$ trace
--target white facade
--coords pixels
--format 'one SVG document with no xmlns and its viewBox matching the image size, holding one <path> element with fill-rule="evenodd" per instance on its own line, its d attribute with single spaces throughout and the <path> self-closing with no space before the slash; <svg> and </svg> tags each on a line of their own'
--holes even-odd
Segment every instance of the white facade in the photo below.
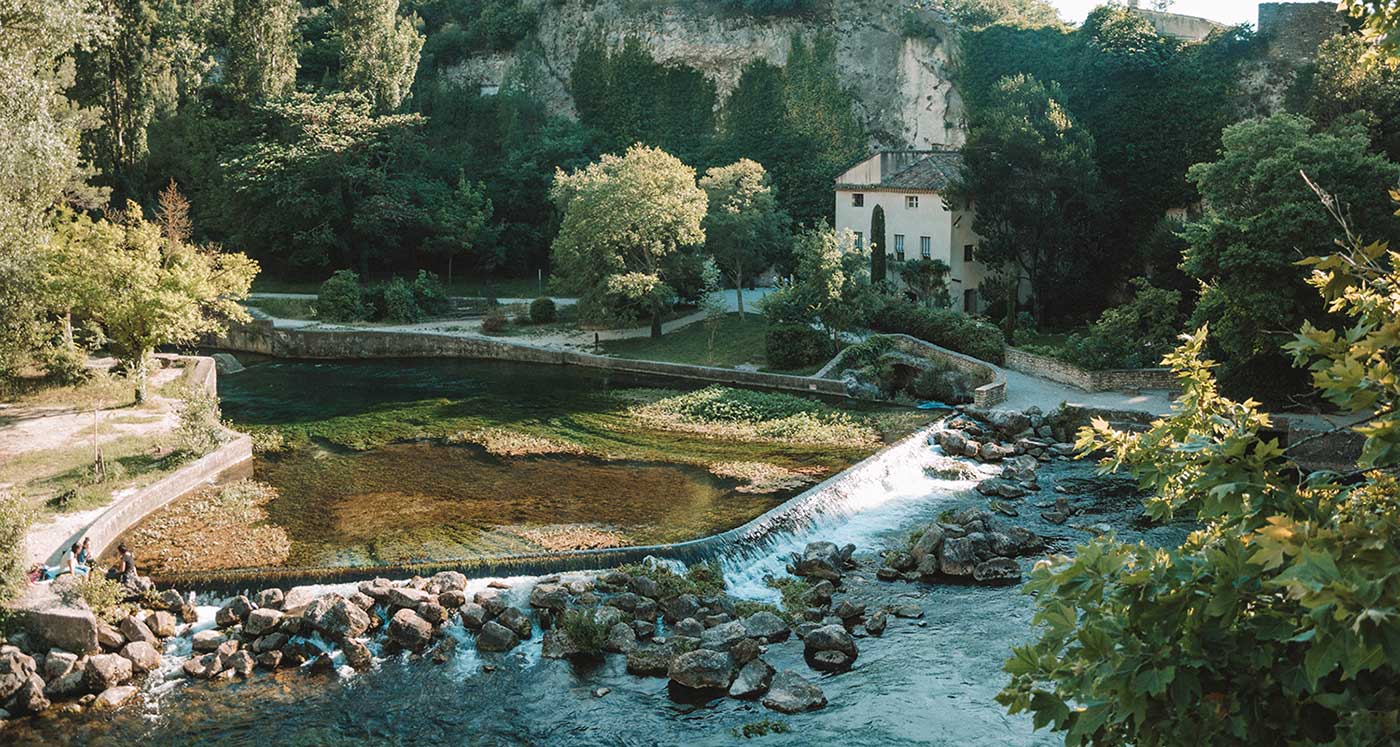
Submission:
<svg viewBox="0 0 1400 747">
<path fill-rule="evenodd" d="M 946 190 L 946 170 L 957 154 L 933 152 L 904 151 L 876 155 L 847 171 L 837 179 L 835 194 L 836 229 L 855 232 L 861 250 L 869 249 L 873 211 L 877 205 L 883 208 L 885 219 L 886 253 L 889 259 L 888 279 L 898 282 L 898 262 L 923 258 L 940 260 L 950 267 L 948 289 L 954 308 L 969 313 L 979 313 L 985 308 L 979 289 L 988 273 L 983 265 L 972 258 L 978 239 L 972 232 L 972 211 L 949 206 L 941 193 Z M 920 163 L 932 154 L 944 158 L 944 164 Z"/>
</svg>

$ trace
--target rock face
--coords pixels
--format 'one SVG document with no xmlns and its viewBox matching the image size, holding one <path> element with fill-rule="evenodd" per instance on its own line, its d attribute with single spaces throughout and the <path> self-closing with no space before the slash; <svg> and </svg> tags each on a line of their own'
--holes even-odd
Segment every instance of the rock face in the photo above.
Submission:
<svg viewBox="0 0 1400 747">
<path fill-rule="evenodd" d="M 673 683 L 692 689 L 728 689 L 733 675 L 733 661 L 727 653 L 708 649 L 698 649 L 677 656 L 672 660 L 668 669 L 668 676 Z"/>
<path fill-rule="evenodd" d="M 766 707 L 785 714 L 794 714 L 823 708 L 827 703 L 824 693 L 819 687 L 807 681 L 794 671 L 785 670 L 774 676 L 766 695 L 762 700 L 762 704 Z"/>
<path fill-rule="evenodd" d="M 472 91 L 497 88 L 510 76 L 528 75 L 538 95 L 556 114 L 575 114 L 568 83 L 581 44 L 596 35 L 615 47 L 634 37 L 659 64 L 691 66 L 713 81 L 721 102 L 734 90 L 745 67 L 755 60 L 785 66 L 796 36 L 810 45 L 819 34 L 828 33 L 835 42 L 835 63 L 841 86 L 855 94 L 854 113 L 878 144 L 891 147 L 959 146 L 962 142 L 963 102 L 951 83 L 952 44 L 958 34 L 940 12 L 920 12 L 920 20 L 932 27 L 932 33 L 913 36 L 904 33 L 906 4 L 893 0 L 835 0 L 828 11 L 815 16 L 773 16 L 761 18 L 716 12 L 703 5 L 631 4 L 621 0 L 561 0 L 542 13 L 534 33 L 521 42 L 520 48 L 535 50 L 517 57 L 513 51 L 475 55 L 449 71 L 447 77 Z"/>
<path fill-rule="evenodd" d="M 36 613 L 35 629 L 41 631 L 47 645 L 82 655 L 99 653 L 98 622 L 92 611 L 73 609 L 50 609 Z"/>
</svg>

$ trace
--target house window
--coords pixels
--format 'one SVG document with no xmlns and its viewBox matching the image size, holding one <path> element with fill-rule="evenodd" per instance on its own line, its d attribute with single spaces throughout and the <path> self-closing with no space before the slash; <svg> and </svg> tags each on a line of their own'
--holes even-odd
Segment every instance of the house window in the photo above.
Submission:
<svg viewBox="0 0 1400 747">
<path fill-rule="evenodd" d="M 854 232 L 854 242 L 856 250 L 864 250 L 864 238 L 862 232 L 856 231 L 858 232 Z"/>
<path fill-rule="evenodd" d="M 964 313 L 973 314 L 978 312 L 978 292 L 976 288 L 964 290 Z"/>
<path fill-rule="evenodd" d="M 905 257 L 905 236 L 901 234 L 896 234 L 894 237 L 894 245 L 896 260 L 899 261 L 904 261 Z"/>
<path fill-rule="evenodd" d="M 864 199 L 865 195 L 862 193 L 854 193 L 852 196 L 852 205 L 855 207 L 864 207 Z"/>
<path fill-rule="evenodd" d="M 965 244 L 963 252 L 963 261 L 966 263 L 970 263 L 974 261 L 974 244 Z"/>
<path fill-rule="evenodd" d="M 927 259 L 931 259 L 931 237 L 927 236 L 922 236 L 920 239 L 920 253 L 922 258 Z"/>
<path fill-rule="evenodd" d="M 917 209 L 919 206 L 919 197 L 914 195 L 906 195 L 906 209 Z"/>
</svg>

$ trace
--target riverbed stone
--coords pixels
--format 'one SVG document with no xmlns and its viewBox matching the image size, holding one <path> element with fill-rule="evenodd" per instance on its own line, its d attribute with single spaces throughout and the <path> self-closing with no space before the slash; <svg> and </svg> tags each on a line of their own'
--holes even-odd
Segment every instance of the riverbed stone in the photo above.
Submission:
<svg viewBox="0 0 1400 747">
<path fill-rule="evenodd" d="M 681 686 L 696 690 L 720 688 L 728 689 L 733 677 L 733 662 L 730 656 L 725 652 L 702 648 L 678 655 L 672 660 L 668 669 L 668 676 L 671 681 Z"/>
<path fill-rule="evenodd" d="M 282 609 L 285 599 L 284 592 L 278 588 L 268 588 L 260 591 L 255 595 L 254 601 L 258 608 L 279 610 Z"/>
<path fill-rule="evenodd" d="M 508 608 L 508 604 L 501 593 L 499 589 L 490 589 L 477 592 L 474 596 L 474 602 L 485 608 L 490 617 L 495 617 L 500 615 L 504 610 Z"/>
<path fill-rule="evenodd" d="M 356 587 L 358 591 L 380 602 L 386 601 L 390 592 L 394 587 L 391 581 L 385 578 L 376 578 L 371 580 L 362 582 Z"/>
<path fill-rule="evenodd" d="M 391 640 L 407 649 L 414 650 L 421 650 L 431 640 L 433 633 L 433 626 L 412 609 L 405 608 L 399 610 L 393 615 L 388 628 L 388 634 Z"/>
<path fill-rule="evenodd" d="M 58 677 L 48 679 L 45 688 L 45 695 L 51 699 L 64 699 L 79 695 L 85 688 L 85 675 L 81 668 L 75 667 L 74 669 Z"/>
<path fill-rule="evenodd" d="M 604 650 L 616 653 L 626 654 L 636 649 L 638 645 L 635 632 L 629 624 L 622 622 L 618 622 L 609 628 L 607 637 L 603 645 Z"/>
<path fill-rule="evenodd" d="M 685 618 L 674 625 L 673 630 L 676 635 L 698 638 L 705 632 L 705 626 L 700 621 L 694 618 Z"/>
<path fill-rule="evenodd" d="M 0 703 L 11 697 L 21 689 L 32 675 L 36 674 L 38 670 L 37 663 L 33 658 L 14 647 L 5 647 L 0 653 Z"/>
<path fill-rule="evenodd" d="M 513 630 L 494 621 L 486 622 L 477 636 L 476 645 L 478 650 L 490 652 L 502 652 L 507 651 L 515 647 L 519 641 L 518 637 Z"/>
<path fill-rule="evenodd" d="M 568 658 L 580 654 L 581 650 L 564 629 L 556 628 L 545 632 L 542 643 L 542 657 L 552 659 L 559 659 Z"/>
<path fill-rule="evenodd" d="M 162 610 L 152 612 L 145 617 L 143 622 L 150 631 L 159 638 L 169 638 L 175 635 L 177 631 L 178 622 L 173 613 Z"/>
<path fill-rule="evenodd" d="M 46 680 L 56 679 L 72 672 L 78 663 L 80 657 L 73 653 L 57 648 L 53 648 L 47 654 L 44 661 L 43 674 Z"/>
<path fill-rule="evenodd" d="M 97 637 L 101 649 L 107 651 L 116 651 L 126 644 L 126 640 L 122 633 L 115 627 L 106 623 L 99 623 L 97 627 Z"/>
<path fill-rule="evenodd" d="M 129 685 L 110 687 L 100 692 L 92 702 L 91 707 L 98 710 L 111 709 L 119 707 L 134 698 L 139 691 L 137 687 Z"/>
<path fill-rule="evenodd" d="M 481 605 L 473 601 L 469 602 L 465 602 L 459 609 L 459 614 L 465 627 L 472 630 L 478 630 L 483 626 L 487 619 L 487 610 Z"/>
<path fill-rule="evenodd" d="M 447 609 L 435 601 L 425 601 L 417 606 L 415 609 L 419 616 L 433 625 L 437 625 L 446 621 L 448 616 Z"/>
<path fill-rule="evenodd" d="M 800 556 L 794 558 L 794 575 L 836 582 L 841 579 L 844 562 L 840 549 L 834 543 L 823 541 L 807 543 Z"/>
<path fill-rule="evenodd" d="M 51 704 L 45 693 L 45 681 L 36 673 L 31 673 L 21 686 L 5 703 L 6 710 L 15 714 L 25 714 L 36 715 L 48 709 Z"/>
<path fill-rule="evenodd" d="M 189 657 L 182 665 L 182 671 L 188 676 L 195 679 L 212 679 L 217 673 L 217 657 L 212 653 Z"/>
<path fill-rule="evenodd" d="M 974 580 L 979 583 L 991 585 L 1007 585 L 1017 583 L 1021 580 L 1020 568 L 1017 562 L 1009 558 L 1002 557 L 988 560 L 978 564 L 974 569 L 972 575 Z"/>
<path fill-rule="evenodd" d="M 232 671 L 238 677 L 245 678 L 250 677 L 256 665 L 255 657 L 249 652 L 245 650 L 236 652 L 226 659 L 226 668 Z"/>
<path fill-rule="evenodd" d="M 270 670 L 275 669 L 281 664 L 283 657 L 282 652 L 277 650 L 270 650 L 257 654 L 256 661 L 259 667 Z"/>
<path fill-rule="evenodd" d="M 631 578 L 628 585 L 631 591 L 642 597 L 653 599 L 658 599 L 661 595 L 661 590 L 660 585 L 653 577 L 637 575 Z"/>
<path fill-rule="evenodd" d="M 836 671 L 847 668 L 854 662 L 858 655 L 858 650 L 853 637 L 842 625 L 834 624 L 817 628 L 808 633 L 804 639 L 804 655 L 813 667 L 826 671 Z"/>
<path fill-rule="evenodd" d="M 377 604 L 375 599 L 356 590 L 346 597 L 351 603 L 362 610 L 367 612 Z"/>
<path fill-rule="evenodd" d="M 701 636 L 701 647 L 714 650 L 727 651 L 737 642 L 746 638 L 749 634 L 743 623 L 739 621 L 729 621 L 704 630 Z"/>
<path fill-rule="evenodd" d="M 647 620 L 635 620 L 630 623 L 638 640 L 651 637 L 655 634 L 656 626 L 654 622 Z"/>
<path fill-rule="evenodd" d="M 88 658 L 84 668 L 85 684 L 88 689 L 94 692 L 98 692 L 114 686 L 123 684 L 130 680 L 133 674 L 133 667 L 131 661 L 118 654 L 98 654 Z"/>
<path fill-rule="evenodd" d="M 774 675 L 767 692 L 761 702 L 767 708 L 786 714 L 795 714 L 819 709 L 825 707 L 827 700 L 821 688 L 808 681 L 795 671 L 785 670 Z"/>
<path fill-rule="evenodd" d="M 824 607 L 830 604 L 835 592 L 835 586 L 830 580 L 823 580 L 813 585 L 804 593 L 804 602 L 811 607 Z"/>
<path fill-rule="evenodd" d="M 341 647 L 347 663 L 357 671 L 365 671 L 373 665 L 373 656 L 366 644 L 358 640 L 352 639 L 343 640 Z"/>
<path fill-rule="evenodd" d="M 594 619 L 597 624 L 609 628 L 619 622 L 626 622 L 628 618 L 626 614 L 621 610 L 615 607 L 603 605 L 594 609 Z"/>
<path fill-rule="evenodd" d="M 562 611 L 568 606 L 568 594 L 561 586 L 549 584 L 538 584 L 531 591 L 529 598 L 529 603 L 531 607 L 556 611 Z"/>
<path fill-rule="evenodd" d="M 443 638 L 429 650 L 425 657 L 437 664 L 443 664 L 453 659 L 455 655 L 457 646 L 457 639 L 449 636 Z"/>
<path fill-rule="evenodd" d="M 285 633 L 279 632 L 273 632 L 265 635 L 254 640 L 250 647 L 254 653 L 260 653 L 280 649 L 288 642 L 289 638 Z"/>
<path fill-rule="evenodd" d="M 790 626 L 781 617 L 774 613 L 766 610 L 760 610 L 743 619 L 742 624 L 747 636 L 771 643 L 781 642 L 789 638 L 791 631 Z"/>
<path fill-rule="evenodd" d="M 438 596 L 438 603 L 446 608 L 455 609 L 462 607 L 467 601 L 466 596 L 464 591 L 454 589 L 445 591 Z"/>
<path fill-rule="evenodd" d="M 310 605 L 303 614 L 303 619 L 325 634 L 336 639 L 361 637 L 369 627 L 370 621 L 368 614 L 354 603 L 339 595 L 332 594 L 317 600 Z"/>
<path fill-rule="evenodd" d="M 221 628 L 226 628 L 243 622 L 254 608 L 252 602 L 245 596 L 240 595 L 229 601 L 216 612 L 215 619 L 216 625 Z"/>
<path fill-rule="evenodd" d="M 669 623 L 674 623 L 698 614 L 700 607 L 699 599 L 693 594 L 685 593 L 663 602 L 661 608 L 665 620 Z"/>
<path fill-rule="evenodd" d="M 506 607 L 497 617 L 495 622 L 508 628 L 520 639 L 528 639 L 532 636 L 533 628 L 532 624 L 528 617 L 518 609 L 513 607 Z"/>
<path fill-rule="evenodd" d="M 47 645 L 82 655 L 86 655 L 99 653 L 98 620 L 90 610 L 79 609 L 54 608 L 35 612 L 35 627 L 39 632 Z"/>
<path fill-rule="evenodd" d="M 161 655 L 152 644 L 144 641 L 132 641 L 124 646 L 119 654 L 131 662 L 136 672 L 151 672 L 159 668 L 161 661 Z"/>
<path fill-rule="evenodd" d="M 438 595 L 447 591 L 465 591 L 468 581 L 464 573 L 456 571 L 443 571 L 436 574 L 428 580 L 425 590 L 432 594 Z"/>
<path fill-rule="evenodd" d="M 389 590 L 385 601 L 391 607 L 413 609 L 422 603 L 431 599 L 432 595 L 423 590 L 411 587 L 395 587 Z"/>
<path fill-rule="evenodd" d="M 196 650 L 200 652 L 217 649 L 219 645 L 228 639 L 228 636 L 214 628 L 210 628 L 205 631 L 196 632 L 195 636 L 189 644 Z"/>
<path fill-rule="evenodd" d="M 742 667 L 730 687 L 728 693 L 732 698 L 749 699 L 757 698 L 767 692 L 775 672 L 769 664 L 761 659 L 753 659 Z"/>
<path fill-rule="evenodd" d="M 864 625 L 867 633 L 874 636 L 881 636 L 887 627 L 888 617 L 886 611 L 880 610 L 867 617 Z"/>
<path fill-rule="evenodd" d="M 857 620 L 865 615 L 866 605 L 854 603 L 848 600 L 843 600 L 832 610 L 836 617 L 843 621 L 848 621 Z"/>
<path fill-rule="evenodd" d="M 276 629 L 283 618 L 283 613 L 275 608 L 263 607 L 249 613 L 248 617 L 243 627 L 243 631 L 247 635 L 255 637 L 261 636 Z"/>
<path fill-rule="evenodd" d="M 971 536 L 947 539 L 939 556 L 939 573 L 950 576 L 967 576 L 972 574 L 979 561 L 977 552 L 979 541 Z"/>
</svg>

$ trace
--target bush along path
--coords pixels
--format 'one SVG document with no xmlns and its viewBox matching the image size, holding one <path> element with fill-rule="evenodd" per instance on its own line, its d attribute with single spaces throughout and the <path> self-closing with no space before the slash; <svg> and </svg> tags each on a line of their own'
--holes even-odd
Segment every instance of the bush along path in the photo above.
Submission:
<svg viewBox="0 0 1400 747">
<path fill-rule="evenodd" d="M 309 674 L 371 670 L 384 657 L 406 654 L 429 663 L 447 663 L 463 640 L 489 659 L 538 639 L 545 659 L 625 656 L 626 671 L 634 676 L 665 678 L 684 694 L 756 700 L 770 709 L 788 715 L 823 708 L 828 700 L 817 680 L 820 673 L 848 676 L 870 638 L 883 636 L 892 624 L 924 625 L 922 608 L 907 599 L 907 583 L 1009 585 L 1019 582 L 1025 560 L 1058 543 L 975 505 L 965 505 L 909 532 L 907 544 L 877 554 L 818 540 L 788 558 L 785 576 L 766 580 L 781 596 L 780 606 L 730 596 L 718 566 L 698 562 L 685 571 L 655 558 L 608 571 L 541 577 L 513 588 L 502 580 L 483 585 L 453 571 L 399 581 L 380 578 L 328 592 L 323 588 L 269 589 L 224 600 L 218 607 L 196 607 L 194 597 L 169 589 L 108 601 L 95 616 L 82 611 L 69 620 L 64 649 L 38 643 L 60 636 L 15 634 L 0 649 L 0 720 L 38 714 L 62 700 L 66 710 L 113 708 L 141 695 L 140 679 L 230 680 L 259 676 L 257 672 L 299 668 Z M 968 500 L 986 501 L 999 513 L 1016 517 L 1017 492 L 1037 489 L 1037 468 L 1064 456 L 1069 445 L 1034 437 L 1052 424 L 1036 412 L 994 411 L 959 415 L 929 440 L 936 459 L 930 470 L 968 477 L 986 475 L 986 464 L 1001 464 L 1001 475 L 980 481 Z M 767 661 L 778 658 L 775 647 L 797 647 L 808 671 L 778 670 Z M 1074 515 L 1066 500 L 1042 514 L 1050 525 L 1055 510 Z"/>
</svg>

